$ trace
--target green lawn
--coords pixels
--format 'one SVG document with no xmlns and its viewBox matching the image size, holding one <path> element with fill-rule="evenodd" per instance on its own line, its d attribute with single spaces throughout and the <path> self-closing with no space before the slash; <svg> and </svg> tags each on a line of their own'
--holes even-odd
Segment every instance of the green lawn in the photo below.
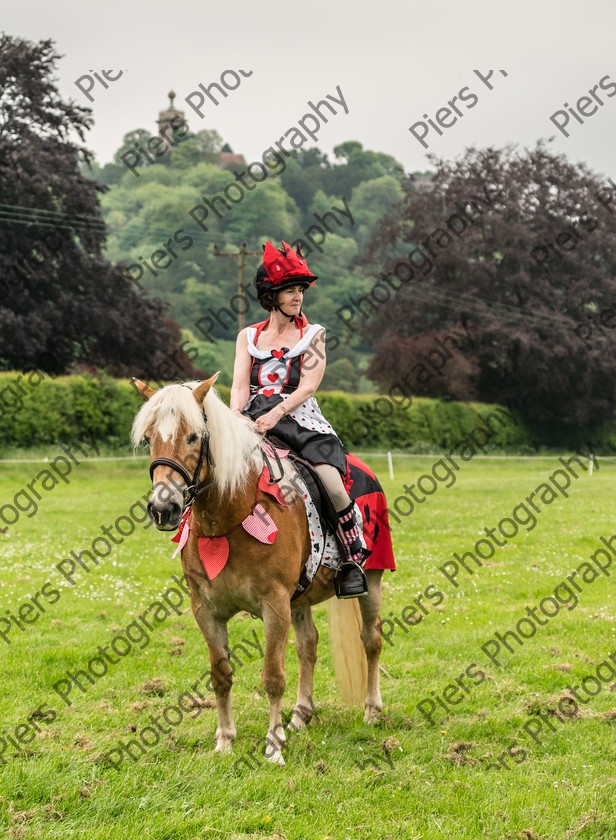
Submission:
<svg viewBox="0 0 616 840">
<path fill-rule="evenodd" d="M 3 658 L 0 734 L 1 826 L 4 837 L 145 840 L 269 837 L 290 840 L 504 838 L 615 838 L 616 676 L 611 680 L 608 656 L 616 651 L 615 562 L 611 576 L 578 573 L 577 607 L 563 606 L 528 638 L 491 661 L 481 647 L 514 627 L 601 546 L 600 537 L 615 534 L 611 512 L 616 486 L 615 464 L 600 460 L 599 470 L 571 482 L 568 497 L 541 504 L 534 529 L 523 528 L 480 567 L 457 575 L 458 588 L 438 570 L 454 554 L 468 551 L 559 467 L 556 456 L 531 460 L 475 460 L 462 464 L 453 488 L 443 486 L 392 527 L 398 571 L 385 576 L 382 675 L 384 714 L 376 728 L 362 724 L 363 710 L 343 707 L 336 692 L 323 605 L 315 610 L 320 639 L 314 702 L 321 722 L 290 738 L 284 768 L 265 763 L 259 742 L 267 733 L 267 704 L 260 683 L 261 660 L 255 644 L 235 670 L 234 709 L 238 736 L 233 757 L 213 755 L 215 712 L 207 703 L 191 710 L 136 761 L 126 756 L 116 771 L 103 755 L 132 738 L 183 695 L 208 669 L 206 648 L 185 600 L 179 614 L 159 612 L 148 643 L 143 638 L 91 685 L 85 678 L 68 693 L 66 672 L 82 668 L 174 584 L 170 577 L 181 569 L 168 536 L 140 525 L 96 565 L 73 575 L 73 588 L 55 566 L 86 548 L 150 489 L 146 460 L 81 463 L 65 483 L 43 494 L 36 517 L 24 515 L 0 537 L 0 654 Z M 395 458 L 395 480 L 388 478 L 385 458 L 366 458 L 379 475 L 391 503 L 432 466 L 435 458 Z M 7 504 L 45 465 L 0 463 L 0 506 Z M 263 637 L 262 624 L 240 615 L 230 625 L 231 644 Z M 582 682 L 597 695 L 580 702 L 576 715 L 567 701 L 558 706 L 567 686 Z M 286 712 L 293 707 L 298 673 L 293 645 L 288 646 Z M 23 632 L 11 619 L 22 608 Z M 426 614 L 412 606 L 420 593 Z M 254 752 L 250 770 L 240 759 Z M 414 614 L 424 618 L 412 625 L 403 622 Z"/>
</svg>

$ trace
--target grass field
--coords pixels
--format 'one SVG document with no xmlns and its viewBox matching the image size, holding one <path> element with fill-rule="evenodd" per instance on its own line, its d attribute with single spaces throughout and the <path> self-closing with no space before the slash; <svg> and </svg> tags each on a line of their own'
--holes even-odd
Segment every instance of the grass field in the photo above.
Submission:
<svg viewBox="0 0 616 840">
<path fill-rule="evenodd" d="M 1 834 L 13 838 L 53 838 L 189 840 L 193 838 L 286 838 L 290 840 L 394 840 L 547 838 L 616 839 L 616 665 L 612 677 L 608 657 L 616 651 L 615 571 L 577 573 L 576 607 L 559 584 L 593 554 L 607 567 L 609 556 L 594 553 L 612 535 L 616 472 L 613 462 L 602 461 L 592 477 L 583 472 L 558 499 L 538 501 L 535 528 L 524 526 L 471 575 L 461 567 L 454 586 L 438 569 L 456 553 L 467 552 L 558 468 L 557 456 L 530 460 L 476 460 L 463 464 L 451 489 L 439 483 L 437 491 L 391 527 L 399 571 L 385 576 L 382 672 L 383 717 L 375 728 L 362 724 L 363 710 L 343 707 L 337 696 L 323 605 L 314 611 L 320 637 L 314 699 L 320 722 L 289 738 L 285 767 L 271 766 L 262 758 L 268 706 L 261 687 L 259 646 L 246 647 L 235 673 L 234 708 L 238 736 L 233 757 L 214 755 L 215 709 L 179 699 L 209 667 L 205 647 L 186 601 L 166 618 L 161 610 L 147 646 L 143 639 L 96 681 L 68 691 L 66 672 L 81 668 L 174 584 L 170 577 L 181 569 L 168 536 L 140 525 L 90 571 L 75 575 L 73 588 L 55 565 L 86 548 L 150 489 L 145 460 L 81 463 L 65 483 L 43 493 L 36 516 L 25 514 L 0 537 L 1 595 L 0 646 L 3 691 L 0 700 Z M 138 761 L 127 757 L 114 770 L 104 754 L 135 737 L 155 717 L 181 701 L 188 710 Z M 396 479 L 389 480 L 384 458 L 365 458 L 381 478 L 390 503 L 431 467 L 435 458 L 395 459 Z M 0 505 L 9 504 L 44 464 L 0 464 Z M 492 659 L 495 633 L 506 634 L 548 595 L 555 615 L 519 626 L 529 637 Z M 243 614 L 230 623 L 231 644 L 263 637 L 262 624 Z M 298 664 L 293 645 L 288 646 L 286 712 L 293 708 Z M 578 707 L 560 699 L 585 680 Z M 412 602 L 431 585 L 422 614 Z M 22 606 L 23 631 L 10 619 Z"/>
</svg>

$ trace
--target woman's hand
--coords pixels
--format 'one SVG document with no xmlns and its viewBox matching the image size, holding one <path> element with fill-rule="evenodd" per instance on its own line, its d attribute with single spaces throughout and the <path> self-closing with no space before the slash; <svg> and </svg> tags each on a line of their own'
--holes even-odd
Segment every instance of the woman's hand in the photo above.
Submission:
<svg viewBox="0 0 616 840">
<path fill-rule="evenodd" d="M 272 429 L 284 415 L 281 403 L 269 411 L 255 420 L 255 424 L 259 433 L 264 433 Z"/>
</svg>

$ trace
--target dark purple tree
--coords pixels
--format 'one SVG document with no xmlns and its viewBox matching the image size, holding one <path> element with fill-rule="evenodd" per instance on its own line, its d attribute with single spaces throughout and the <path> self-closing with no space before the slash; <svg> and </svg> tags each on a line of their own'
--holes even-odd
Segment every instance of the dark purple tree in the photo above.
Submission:
<svg viewBox="0 0 616 840">
<path fill-rule="evenodd" d="M 473 338 L 465 340 L 464 330 L 460 329 L 455 333 L 463 338 L 454 338 L 431 331 L 403 338 L 398 335 L 380 342 L 377 353 L 371 361 L 367 375 L 376 382 L 382 381 L 387 384 L 403 381 L 416 395 L 436 398 L 448 396 L 458 400 L 476 399 L 477 389 L 476 384 L 479 371 L 476 357 L 472 354 Z M 382 376 L 385 369 L 388 376 Z"/>
<path fill-rule="evenodd" d="M 383 220 L 366 263 L 372 268 L 398 270 L 391 281 L 400 287 L 388 304 L 382 305 L 363 330 L 377 348 L 370 375 L 383 387 L 394 381 L 416 358 L 419 345 L 409 345 L 409 340 L 437 332 L 443 335 L 456 323 L 464 323 L 475 339 L 471 351 L 479 371 L 467 379 L 481 401 L 513 403 L 525 418 L 546 428 L 563 429 L 591 425 L 612 418 L 616 404 L 616 307 L 607 326 L 616 291 L 616 186 L 579 163 L 575 166 L 540 143 L 533 150 L 520 152 L 516 148 L 471 150 L 458 162 L 432 161 L 437 169 L 431 182 L 418 187 L 410 177 L 405 183 L 405 198 Z M 449 392 L 459 398 L 465 377 L 455 376 L 456 388 Z"/>
<path fill-rule="evenodd" d="M 92 120 L 89 109 L 61 101 L 53 80 L 53 70 L 59 57 L 48 39 L 37 44 L 2 34 L 0 38 L 0 369 L 43 369 L 58 374 L 78 364 L 105 368 L 116 376 L 134 372 L 143 376 L 154 375 L 176 348 L 180 330 L 164 316 L 164 303 L 140 296 L 118 267 L 108 262 L 102 255 L 106 234 L 97 195 L 107 189 L 81 174 L 79 164 L 92 158 L 82 143 Z M 193 371 L 191 361 L 181 352 L 175 356 L 176 375 L 190 375 Z"/>
</svg>

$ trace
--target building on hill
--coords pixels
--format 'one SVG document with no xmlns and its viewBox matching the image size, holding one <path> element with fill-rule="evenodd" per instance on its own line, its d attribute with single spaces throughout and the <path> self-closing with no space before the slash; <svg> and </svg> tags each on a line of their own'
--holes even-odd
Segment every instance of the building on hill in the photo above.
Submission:
<svg viewBox="0 0 616 840">
<path fill-rule="evenodd" d="M 162 136 L 175 134 L 182 126 L 187 125 L 185 119 L 185 112 L 178 110 L 174 105 L 175 93 L 172 89 L 168 94 L 169 100 L 169 107 L 165 110 L 159 112 L 159 117 L 157 121 L 159 129 L 158 133 Z"/>
<path fill-rule="evenodd" d="M 219 157 L 219 166 L 223 167 L 230 165 L 244 165 L 245 161 L 244 156 L 240 154 L 234 154 L 229 146 L 226 142 L 221 151 Z"/>
<path fill-rule="evenodd" d="M 185 119 L 185 112 L 178 109 L 174 106 L 175 93 L 172 89 L 168 94 L 169 100 L 169 105 L 167 109 L 159 112 L 159 116 L 157 121 L 159 135 L 163 137 L 166 136 L 175 138 L 179 130 L 182 130 L 178 137 L 184 136 L 189 129 L 188 123 Z M 245 160 L 243 155 L 234 153 L 229 145 L 226 142 L 215 161 L 220 168 L 241 165 L 245 165 Z"/>
<path fill-rule="evenodd" d="M 432 182 L 434 178 L 434 172 L 427 172 L 422 173 L 415 171 L 417 172 L 412 173 L 411 178 L 417 190 L 428 190 L 432 189 Z"/>
</svg>

